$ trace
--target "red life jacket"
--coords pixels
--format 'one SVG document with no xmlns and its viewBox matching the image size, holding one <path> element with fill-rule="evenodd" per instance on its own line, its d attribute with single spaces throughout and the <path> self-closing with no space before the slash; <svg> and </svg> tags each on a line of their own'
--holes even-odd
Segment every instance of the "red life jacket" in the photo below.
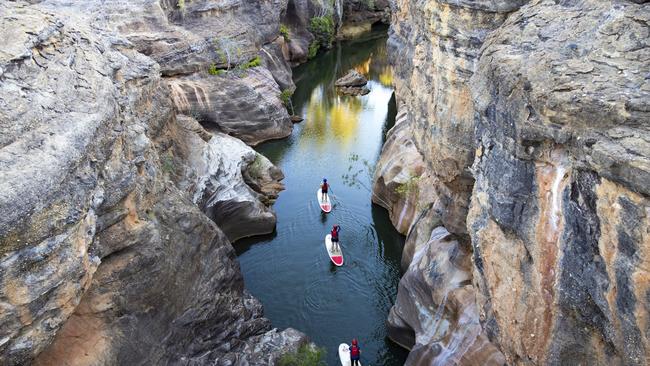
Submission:
<svg viewBox="0 0 650 366">
<path fill-rule="evenodd" d="M 338 239 L 338 232 L 337 230 L 333 228 L 331 231 L 331 237 L 334 239 Z"/>
<path fill-rule="evenodd" d="M 328 183 L 325 182 L 323 183 L 321 188 L 323 192 L 327 192 L 329 187 Z"/>
<path fill-rule="evenodd" d="M 359 357 L 360 353 L 359 351 L 359 347 L 355 345 L 351 345 L 349 349 L 350 349 L 350 356 L 354 358 Z"/>
</svg>

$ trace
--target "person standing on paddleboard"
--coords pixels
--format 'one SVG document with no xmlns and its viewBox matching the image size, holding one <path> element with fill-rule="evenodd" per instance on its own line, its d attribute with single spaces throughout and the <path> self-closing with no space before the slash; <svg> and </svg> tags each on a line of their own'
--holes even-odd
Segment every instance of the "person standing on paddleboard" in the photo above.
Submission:
<svg viewBox="0 0 650 366">
<path fill-rule="evenodd" d="M 351 363 L 352 366 L 359 366 L 360 364 L 360 355 L 361 351 L 357 341 L 358 340 L 354 339 L 352 341 L 352 345 L 349 347 Z"/>
<path fill-rule="evenodd" d="M 339 240 L 340 225 L 334 225 L 331 231 L 331 241 L 333 245 L 333 250 L 337 250 L 340 251 Z"/>
<path fill-rule="evenodd" d="M 324 202 L 328 201 L 328 193 L 329 185 L 326 178 L 323 178 L 323 183 L 321 184 L 322 200 Z"/>
</svg>

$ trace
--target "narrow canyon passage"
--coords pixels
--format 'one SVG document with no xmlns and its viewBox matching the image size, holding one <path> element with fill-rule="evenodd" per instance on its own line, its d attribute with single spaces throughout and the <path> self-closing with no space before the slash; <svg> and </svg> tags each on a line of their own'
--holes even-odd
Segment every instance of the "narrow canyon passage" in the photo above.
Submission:
<svg viewBox="0 0 650 366">
<path fill-rule="evenodd" d="M 278 328 L 292 327 L 304 332 L 318 345 L 326 348 L 327 365 L 338 365 L 337 345 L 357 337 L 363 350 L 362 361 L 370 365 L 402 365 L 408 353 L 388 340 L 385 322 L 396 295 L 400 274 L 400 261 L 404 238 L 391 226 L 386 210 L 371 204 L 371 170 L 364 163 L 372 166 L 378 158 L 386 130 L 393 124 L 395 116 L 391 72 L 386 53 L 386 28 L 380 28 L 353 41 L 337 44 L 328 52 L 295 69 L 294 76 L 297 88 L 293 98 L 295 113 L 306 119 L 296 126 L 290 138 L 263 144 L 257 149 L 284 171 L 286 188 L 274 205 L 278 218 L 276 231 L 272 236 L 240 240 L 235 244 L 247 289 L 264 304 L 265 315 Z M 333 82 L 352 68 L 366 75 L 371 91 L 367 96 L 353 97 L 337 96 Z M 334 267 L 328 259 L 323 240 L 333 224 L 342 225 L 341 244 L 346 263 L 341 267 Z M 315 200 L 315 193 L 323 176 L 331 182 L 334 207 L 330 214 L 322 214 Z"/>
</svg>

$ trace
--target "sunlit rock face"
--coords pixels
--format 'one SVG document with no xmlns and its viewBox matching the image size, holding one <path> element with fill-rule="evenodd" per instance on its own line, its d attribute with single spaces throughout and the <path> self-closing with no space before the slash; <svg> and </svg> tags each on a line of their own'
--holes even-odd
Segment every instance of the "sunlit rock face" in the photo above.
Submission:
<svg viewBox="0 0 650 366">
<path fill-rule="evenodd" d="M 0 7 L 0 213 L 0 365 L 175 364 L 228 364 L 228 360 L 244 359 L 274 361 L 283 350 L 294 349 L 306 340 L 294 331 L 274 332 L 262 314 L 261 304 L 245 291 L 233 248 L 223 231 L 193 202 L 195 192 L 215 196 L 202 181 L 221 178 L 215 167 L 225 160 L 240 173 L 227 172 L 234 178 L 219 196 L 241 197 L 244 204 L 258 205 L 260 217 L 267 215 L 263 206 L 277 195 L 281 174 L 265 160 L 260 160 L 260 169 L 252 169 L 258 155 L 238 140 L 238 153 L 218 150 L 222 146 L 192 118 L 178 116 L 160 65 L 96 17 L 91 2 L 76 2 L 78 6 L 89 6 L 84 11 L 46 3 L 1 2 Z M 195 149 L 213 153 L 201 162 L 212 169 L 203 169 L 192 157 Z M 218 135 L 219 141 L 232 141 L 233 137 Z M 127 2 L 106 2 L 116 6 L 128 6 Z M 251 209 L 251 215 L 241 219 L 253 220 L 257 211 Z"/>
<path fill-rule="evenodd" d="M 512 364 L 610 364 L 643 365 L 650 361 L 649 317 L 650 287 L 649 258 L 650 238 L 650 88 L 647 75 L 650 65 L 648 44 L 650 7 L 627 2 L 589 1 L 559 5 L 552 1 L 536 1 L 510 16 L 503 26 L 488 37 L 472 86 L 477 108 L 477 133 L 478 147 L 475 164 L 476 180 L 468 224 L 474 248 L 474 281 L 480 289 L 479 303 L 486 330 Z"/>
</svg>

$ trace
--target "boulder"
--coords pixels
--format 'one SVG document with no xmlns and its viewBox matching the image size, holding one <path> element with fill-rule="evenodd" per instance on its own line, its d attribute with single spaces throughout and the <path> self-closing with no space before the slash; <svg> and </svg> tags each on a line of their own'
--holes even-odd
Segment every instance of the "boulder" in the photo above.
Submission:
<svg viewBox="0 0 650 366">
<path fill-rule="evenodd" d="M 364 76 L 355 70 L 349 70 L 344 76 L 336 80 L 335 86 L 340 87 L 358 87 L 365 86 L 368 81 L 365 76 Z"/>
<path fill-rule="evenodd" d="M 281 92 L 272 75 L 265 67 L 253 67 L 246 70 L 239 70 L 235 69 L 222 75 L 199 74 L 186 77 L 177 77 L 168 81 L 176 108 L 179 112 L 194 117 L 207 127 L 238 138 L 250 145 L 255 145 L 267 140 L 282 138 L 290 135 L 293 127 L 288 113 L 279 96 Z"/>
</svg>

